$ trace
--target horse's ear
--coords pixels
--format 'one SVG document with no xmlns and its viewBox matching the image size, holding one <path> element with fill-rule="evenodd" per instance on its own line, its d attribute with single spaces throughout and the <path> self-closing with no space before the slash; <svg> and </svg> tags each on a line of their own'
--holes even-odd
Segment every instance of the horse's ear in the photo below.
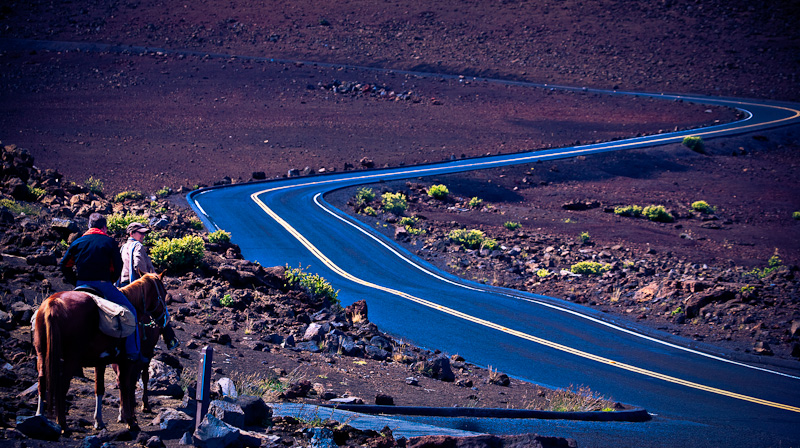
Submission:
<svg viewBox="0 0 800 448">
<path fill-rule="evenodd" d="M 138 275 L 138 278 L 140 278 L 144 277 L 145 273 L 146 272 L 143 272 L 138 268 L 137 267 L 136 271 Z"/>
<path fill-rule="evenodd" d="M 164 270 L 159 274 L 158 273 L 159 279 L 162 279 L 164 275 L 167 271 L 166 269 Z"/>
</svg>

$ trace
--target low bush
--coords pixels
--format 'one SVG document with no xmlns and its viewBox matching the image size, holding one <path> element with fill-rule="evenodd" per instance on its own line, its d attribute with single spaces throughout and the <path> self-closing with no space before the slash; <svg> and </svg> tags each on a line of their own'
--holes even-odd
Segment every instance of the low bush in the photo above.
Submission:
<svg viewBox="0 0 800 448">
<path fill-rule="evenodd" d="M 433 198 L 439 200 L 443 200 L 447 198 L 449 191 L 446 186 L 441 184 L 433 185 L 428 189 L 428 195 Z"/>
<path fill-rule="evenodd" d="M 544 278 L 550 275 L 551 274 L 549 270 L 545 269 L 538 269 L 536 272 L 537 277 L 542 278 Z"/>
<path fill-rule="evenodd" d="M 701 201 L 696 201 L 691 204 L 691 208 L 696 211 L 701 213 L 708 214 L 715 212 L 714 207 L 711 207 L 706 201 L 700 200 Z"/>
<path fill-rule="evenodd" d="M 208 235 L 208 239 L 210 243 L 221 244 L 225 244 L 230 242 L 231 238 L 230 239 L 231 234 L 228 232 L 220 229 Z"/>
<path fill-rule="evenodd" d="M 484 249 L 491 250 L 489 251 L 495 250 L 499 247 L 499 243 L 494 239 L 490 238 L 485 238 L 481 244 L 479 248 Z"/>
<path fill-rule="evenodd" d="M 746 273 L 746 275 L 754 276 L 759 278 L 763 278 L 767 276 L 782 267 L 782 261 L 777 252 L 768 260 L 768 266 L 762 269 L 756 268 Z"/>
<path fill-rule="evenodd" d="M 357 206 L 361 206 L 370 202 L 375 199 L 375 194 L 371 188 L 365 187 L 361 187 L 363 188 L 358 189 L 355 196 L 355 201 Z"/>
<path fill-rule="evenodd" d="M 698 136 L 686 136 L 683 140 L 682 144 L 693 151 L 703 154 L 705 151 L 704 142 L 702 138 Z"/>
<path fill-rule="evenodd" d="M 104 185 L 102 181 L 93 177 L 89 177 L 84 183 L 84 186 L 92 192 L 98 195 L 102 195 L 103 191 Z"/>
<path fill-rule="evenodd" d="M 193 269 L 198 267 L 203 257 L 204 249 L 204 243 L 201 237 L 192 235 L 188 235 L 181 238 L 165 239 L 156 242 L 150 251 L 151 258 L 154 264 L 159 268 L 174 271 L 178 271 L 186 269 Z"/>
<path fill-rule="evenodd" d="M 363 208 L 360 213 L 361 213 L 368 216 L 377 216 L 377 212 L 374 208 L 370 206 L 367 206 Z"/>
<path fill-rule="evenodd" d="M 657 222 L 671 222 L 675 219 L 671 214 L 667 212 L 664 206 L 658 205 L 651 205 L 644 208 L 642 214 L 650 220 Z"/>
<path fill-rule="evenodd" d="M 792 215 L 793 219 L 798 220 L 800 220 L 800 211 L 794 211 Z"/>
<path fill-rule="evenodd" d="M 195 230 L 200 230 L 204 229 L 204 226 L 201 220 L 197 218 L 190 218 L 187 223 L 189 227 Z"/>
<path fill-rule="evenodd" d="M 480 198 L 476 197 L 472 197 L 467 205 L 471 208 L 479 208 L 481 207 L 483 202 Z"/>
<path fill-rule="evenodd" d="M 641 216 L 642 212 L 642 207 L 635 205 L 630 205 L 628 206 L 621 206 L 615 207 L 614 212 L 616 214 L 622 216 L 637 217 Z"/>
<path fill-rule="evenodd" d="M 591 238 L 589 233 L 587 232 L 582 232 L 579 237 L 583 243 L 585 243 L 589 242 Z"/>
<path fill-rule="evenodd" d="M 390 213 L 397 215 L 404 213 L 408 206 L 407 198 L 404 194 L 399 192 L 395 193 L 387 192 L 382 195 L 382 206 L 384 210 Z"/>
<path fill-rule="evenodd" d="M 30 204 L 23 203 L 10 199 L 0 199 L 0 207 L 4 207 L 13 213 L 18 215 L 23 214 L 30 216 L 38 216 L 40 212 L 38 208 Z"/>
<path fill-rule="evenodd" d="M 417 218 L 409 217 L 402 217 L 398 222 L 399 225 L 405 227 L 413 227 L 417 222 Z"/>
<path fill-rule="evenodd" d="M 116 234 L 124 234 L 128 225 L 133 222 L 139 222 L 146 225 L 148 221 L 146 217 L 142 215 L 137 215 L 130 213 L 124 215 L 120 214 L 116 214 L 110 215 L 107 219 L 107 225 L 109 232 Z"/>
<path fill-rule="evenodd" d="M 39 200 L 40 198 L 46 194 L 46 190 L 42 188 L 34 187 L 30 185 L 27 185 L 28 193 L 29 197 L 35 201 Z"/>
<path fill-rule="evenodd" d="M 135 200 L 139 200 L 143 198 L 142 192 L 137 191 L 124 191 L 114 196 L 112 200 L 114 202 L 123 202 L 128 199 Z"/>
<path fill-rule="evenodd" d="M 164 187 L 156 191 L 155 195 L 158 197 L 165 197 L 171 194 L 172 192 L 171 188 L 166 186 L 164 186 Z"/>
<path fill-rule="evenodd" d="M 481 230 L 473 229 L 469 230 L 465 229 L 454 229 L 448 235 L 449 239 L 464 247 L 471 249 L 478 249 L 484 241 L 484 234 Z"/>
<path fill-rule="evenodd" d="M 340 305 L 338 298 L 338 291 L 334 289 L 328 281 L 319 275 L 305 272 L 301 266 L 297 268 L 291 268 L 287 265 L 284 277 L 286 281 L 286 286 L 291 287 L 298 286 L 314 298 L 322 298 L 327 299 L 335 305 Z"/>
<path fill-rule="evenodd" d="M 578 274 L 589 275 L 599 275 L 605 273 L 611 269 L 611 265 L 590 261 L 583 261 L 572 265 L 570 269 L 572 273 Z"/>
<path fill-rule="evenodd" d="M 220 298 L 220 304 L 224 307 L 230 307 L 234 304 L 234 300 L 230 294 L 225 294 L 221 300 Z"/>
<path fill-rule="evenodd" d="M 521 224 L 517 222 L 508 221 L 503 224 L 505 228 L 509 229 L 510 230 L 515 230 L 521 228 Z"/>
</svg>

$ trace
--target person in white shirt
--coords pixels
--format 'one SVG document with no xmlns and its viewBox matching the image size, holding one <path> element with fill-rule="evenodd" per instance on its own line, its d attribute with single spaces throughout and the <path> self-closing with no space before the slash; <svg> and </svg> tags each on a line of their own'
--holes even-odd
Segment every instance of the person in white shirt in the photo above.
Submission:
<svg viewBox="0 0 800 448">
<path fill-rule="evenodd" d="M 139 278 L 140 274 L 150 273 L 154 273 L 155 269 L 143 243 L 146 235 L 151 230 L 139 222 L 132 222 L 127 227 L 127 232 L 129 237 L 125 244 L 120 249 L 123 265 L 120 278 L 120 286 L 124 286 Z"/>
</svg>

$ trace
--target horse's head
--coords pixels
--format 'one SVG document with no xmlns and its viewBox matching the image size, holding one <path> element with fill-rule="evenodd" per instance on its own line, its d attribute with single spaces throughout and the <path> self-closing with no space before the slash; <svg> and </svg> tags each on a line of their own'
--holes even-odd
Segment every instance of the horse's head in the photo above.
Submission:
<svg viewBox="0 0 800 448">
<path fill-rule="evenodd" d="M 159 329 L 165 343 L 170 350 L 178 346 L 179 342 L 175 335 L 174 331 L 171 327 L 169 313 L 166 303 L 169 294 L 164 285 L 162 279 L 164 272 L 160 274 L 149 273 L 142 275 L 142 277 L 125 287 L 123 291 L 135 306 L 137 306 L 136 301 L 133 297 L 139 298 L 140 304 L 139 318 L 145 326 L 154 326 Z"/>
</svg>

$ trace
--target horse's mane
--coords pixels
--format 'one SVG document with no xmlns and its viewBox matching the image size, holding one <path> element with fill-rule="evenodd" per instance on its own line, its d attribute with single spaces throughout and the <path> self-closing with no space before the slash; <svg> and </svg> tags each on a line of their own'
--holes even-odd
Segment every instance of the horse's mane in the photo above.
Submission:
<svg viewBox="0 0 800 448">
<path fill-rule="evenodd" d="M 144 302 L 149 282 L 152 281 L 152 277 L 157 277 L 157 274 L 148 273 L 121 289 L 121 290 L 136 309 L 138 313 L 142 313 L 146 309 L 146 305 Z"/>
</svg>

